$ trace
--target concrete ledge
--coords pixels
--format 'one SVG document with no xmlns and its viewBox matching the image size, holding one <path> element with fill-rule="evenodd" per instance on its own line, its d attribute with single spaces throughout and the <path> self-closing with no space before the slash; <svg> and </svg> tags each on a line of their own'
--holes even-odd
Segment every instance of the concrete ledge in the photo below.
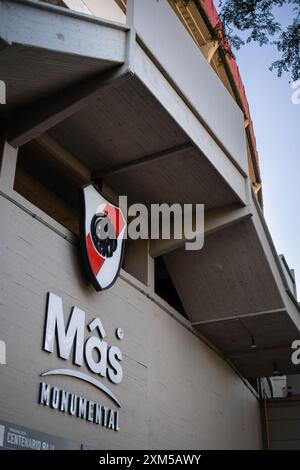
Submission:
<svg viewBox="0 0 300 470">
<path fill-rule="evenodd" d="M 238 169 L 224 152 L 208 131 L 178 94 L 178 93 L 165 77 L 158 67 L 140 45 L 136 44 L 134 59 L 134 73 L 149 90 L 188 136 L 194 144 L 205 156 L 212 165 L 236 194 L 242 204 L 247 205 L 247 185 L 245 175 Z"/>
<path fill-rule="evenodd" d="M 16 0 L 0 0 L 0 38 L 10 44 L 20 44 L 28 47 L 43 48 L 59 53 L 72 54 L 119 64 L 123 63 L 125 59 L 126 35 L 127 28 L 122 25 L 106 21 L 51 5 L 29 0 L 20 1 Z"/>
</svg>

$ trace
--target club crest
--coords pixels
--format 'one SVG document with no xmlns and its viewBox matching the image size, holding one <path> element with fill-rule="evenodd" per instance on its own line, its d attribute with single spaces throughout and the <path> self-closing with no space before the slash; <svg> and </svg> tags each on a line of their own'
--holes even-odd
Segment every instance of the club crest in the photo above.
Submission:
<svg viewBox="0 0 300 470">
<path fill-rule="evenodd" d="M 126 228 L 126 220 L 120 208 L 114 205 L 104 197 L 94 184 L 90 183 L 81 189 L 81 217 L 80 230 L 81 246 L 85 268 L 89 279 L 97 291 L 107 289 L 113 285 L 117 278 L 122 264 L 125 238 Z"/>
</svg>

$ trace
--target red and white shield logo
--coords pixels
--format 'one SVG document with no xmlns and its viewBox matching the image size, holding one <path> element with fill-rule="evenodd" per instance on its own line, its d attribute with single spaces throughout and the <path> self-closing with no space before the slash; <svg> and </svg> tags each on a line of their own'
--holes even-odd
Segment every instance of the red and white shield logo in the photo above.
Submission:
<svg viewBox="0 0 300 470">
<path fill-rule="evenodd" d="M 113 285 L 117 278 L 120 270 L 123 258 L 125 231 L 126 233 L 126 221 L 121 209 L 107 200 L 93 184 L 88 184 L 81 189 L 81 197 L 82 201 L 80 230 L 81 234 L 81 245 L 85 267 L 89 278 L 95 289 L 98 291 L 106 289 Z"/>
</svg>

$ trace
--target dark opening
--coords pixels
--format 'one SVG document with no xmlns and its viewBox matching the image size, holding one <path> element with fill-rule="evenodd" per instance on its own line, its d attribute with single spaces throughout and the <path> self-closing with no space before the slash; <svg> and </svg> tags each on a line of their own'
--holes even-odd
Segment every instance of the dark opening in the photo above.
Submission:
<svg viewBox="0 0 300 470">
<path fill-rule="evenodd" d="M 157 257 L 155 260 L 155 292 L 171 306 L 186 318 L 188 318 L 185 311 L 181 301 L 167 269 L 164 262 L 162 257 Z"/>
<path fill-rule="evenodd" d="M 66 171 L 65 167 L 41 146 L 36 142 L 32 141 L 19 149 L 14 189 L 29 201 L 58 222 L 77 235 L 79 234 L 79 189 L 82 184 L 71 172 Z"/>
</svg>

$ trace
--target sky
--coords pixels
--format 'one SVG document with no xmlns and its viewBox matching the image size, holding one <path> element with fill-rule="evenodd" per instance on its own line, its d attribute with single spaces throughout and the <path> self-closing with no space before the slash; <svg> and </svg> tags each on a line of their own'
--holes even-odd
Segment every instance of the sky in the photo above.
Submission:
<svg viewBox="0 0 300 470">
<path fill-rule="evenodd" d="M 290 267 L 295 269 L 296 279 L 298 290 L 298 299 L 300 299 L 300 161 L 300 105 L 293 104 L 292 97 L 291 76 L 284 73 L 281 78 L 277 77 L 277 71 L 269 72 L 269 67 L 273 61 L 279 58 L 279 53 L 274 45 L 261 47 L 254 43 L 242 47 L 239 51 L 235 51 L 236 58 L 247 94 L 257 142 L 263 186 L 264 214 L 278 253 L 284 255 Z M 283 7 L 274 12 L 277 19 L 285 25 L 291 17 L 291 8 Z"/>
</svg>

